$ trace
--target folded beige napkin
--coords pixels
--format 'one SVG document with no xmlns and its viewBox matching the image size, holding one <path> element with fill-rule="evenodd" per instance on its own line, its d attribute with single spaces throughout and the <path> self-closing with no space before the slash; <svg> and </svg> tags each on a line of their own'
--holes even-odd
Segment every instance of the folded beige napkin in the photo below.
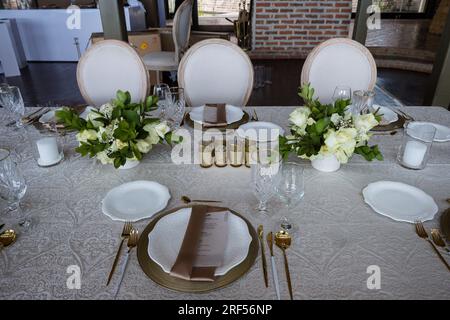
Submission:
<svg viewBox="0 0 450 320">
<path fill-rule="evenodd" d="M 204 108 L 203 118 L 204 122 L 203 126 L 206 127 L 222 127 L 227 125 L 226 105 L 224 104 L 206 104 Z"/>
<path fill-rule="evenodd" d="M 195 267 L 194 264 L 197 257 L 197 252 L 202 235 L 202 232 L 206 217 L 208 214 L 218 212 L 223 212 L 225 208 L 214 207 L 202 205 L 193 206 L 189 222 L 185 234 L 178 256 L 170 272 L 171 275 L 185 280 L 198 281 L 215 281 L 215 272 L 216 268 L 215 266 Z"/>
</svg>

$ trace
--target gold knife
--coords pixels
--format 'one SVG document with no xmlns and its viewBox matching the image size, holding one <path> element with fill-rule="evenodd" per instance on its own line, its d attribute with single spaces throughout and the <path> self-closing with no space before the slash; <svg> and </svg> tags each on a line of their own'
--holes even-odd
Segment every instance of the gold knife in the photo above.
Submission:
<svg viewBox="0 0 450 320">
<path fill-rule="evenodd" d="M 268 280 L 267 265 L 265 253 L 264 242 L 264 236 L 263 225 L 259 225 L 258 228 L 258 234 L 260 242 L 261 250 L 261 255 L 263 271 L 265 285 L 267 289 L 268 286 Z"/>
<path fill-rule="evenodd" d="M 278 273 L 276 267 L 275 258 L 273 254 L 273 234 L 274 233 L 270 232 L 267 235 L 267 242 L 269 247 L 271 258 L 272 274 L 276 293 L 278 301 L 279 300 L 281 300 L 280 290 L 279 286 Z"/>
</svg>

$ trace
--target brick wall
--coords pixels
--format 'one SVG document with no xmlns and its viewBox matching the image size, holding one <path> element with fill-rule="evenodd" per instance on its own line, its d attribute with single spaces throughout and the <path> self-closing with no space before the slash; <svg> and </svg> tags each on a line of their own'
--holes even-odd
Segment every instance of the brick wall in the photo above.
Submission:
<svg viewBox="0 0 450 320">
<path fill-rule="evenodd" d="M 253 47 L 254 52 L 307 52 L 320 43 L 327 39 L 339 37 L 347 37 L 349 32 L 349 25 L 351 21 L 352 0 L 254 0 Z"/>
</svg>

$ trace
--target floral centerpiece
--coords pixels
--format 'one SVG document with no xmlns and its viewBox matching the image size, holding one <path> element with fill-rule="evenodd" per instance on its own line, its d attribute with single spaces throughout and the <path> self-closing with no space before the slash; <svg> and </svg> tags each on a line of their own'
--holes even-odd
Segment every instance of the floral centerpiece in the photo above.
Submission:
<svg viewBox="0 0 450 320">
<path fill-rule="evenodd" d="M 62 123 L 66 129 L 78 131 L 76 138 L 80 145 L 75 150 L 83 156 L 88 155 L 97 159 L 103 164 L 113 164 L 115 168 L 123 167 L 127 162 L 140 161 L 144 154 L 148 153 L 153 146 L 164 141 L 171 144 L 175 138 L 166 122 L 159 119 L 146 116 L 149 112 L 157 109 L 157 97 L 151 96 L 147 97 L 145 101 L 140 103 L 132 103 L 130 93 L 118 90 L 116 98 L 97 109 L 92 109 L 87 115 L 86 119 L 81 118 L 76 112 L 66 107 L 56 111 L 57 122 Z"/>
<path fill-rule="evenodd" d="M 375 113 L 370 113 L 353 115 L 347 108 L 350 104 L 351 100 L 338 100 L 333 104 L 322 104 L 318 99 L 314 99 L 314 89 L 308 83 L 299 89 L 299 95 L 305 102 L 305 106 L 298 108 L 291 113 L 289 118 L 291 134 L 280 138 L 280 152 L 285 157 L 290 153 L 294 153 L 304 159 L 310 159 L 316 169 L 324 171 L 335 171 L 343 164 L 347 163 L 350 157 L 355 153 L 360 155 L 369 161 L 376 159 L 382 161 L 383 157 L 377 145 L 369 147 L 368 142 L 371 136 L 369 131 L 380 123 L 381 117 Z"/>
</svg>

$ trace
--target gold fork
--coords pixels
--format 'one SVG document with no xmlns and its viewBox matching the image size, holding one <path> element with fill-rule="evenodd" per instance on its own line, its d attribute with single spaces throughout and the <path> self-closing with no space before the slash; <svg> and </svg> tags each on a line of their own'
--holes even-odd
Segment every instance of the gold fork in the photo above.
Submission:
<svg viewBox="0 0 450 320">
<path fill-rule="evenodd" d="M 430 244 L 434 250 L 438 255 L 441 260 L 446 266 L 449 271 L 450 271 L 450 266 L 447 262 L 443 257 L 440 252 L 429 238 L 428 234 L 423 225 L 421 221 L 416 220 L 415 223 L 415 227 L 417 235 L 430 243 Z"/>
<path fill-rule="evenodd" d="M 449 255 L 450 251 L 447 247 L 447 246 L 438 229 L 431 229 L 431 233 L 432 239 L 435 245 L 436 245 L 443 248 Z"/>
<path fill-rule="evenodd" d="M 128 262 L 131 250 L 137 245 L 139 239 L 139 235 L 138 230 L 133 228 L 130 233 L 130 235 L 127 243 L 128 247 L 128 252 L 127 250 L 125 261 L 123 264 L 119 281 L 114 294 L 114 298 L 116 298 L 120 288 L 124 275 Z"/>
<path fill-rule="evenodd" d="M 124 225 L 121 236 L 121 241 L 114 260 L 112 267 L 107 280 L 107 284 L 106 285 L 108 286 L 113 275 L 116 267 L 120 256 L 123 243 L 130 235 L 131 229 L 132 231 L 132 226 L 131 222 L 126 221 Z"/>
</svg>

